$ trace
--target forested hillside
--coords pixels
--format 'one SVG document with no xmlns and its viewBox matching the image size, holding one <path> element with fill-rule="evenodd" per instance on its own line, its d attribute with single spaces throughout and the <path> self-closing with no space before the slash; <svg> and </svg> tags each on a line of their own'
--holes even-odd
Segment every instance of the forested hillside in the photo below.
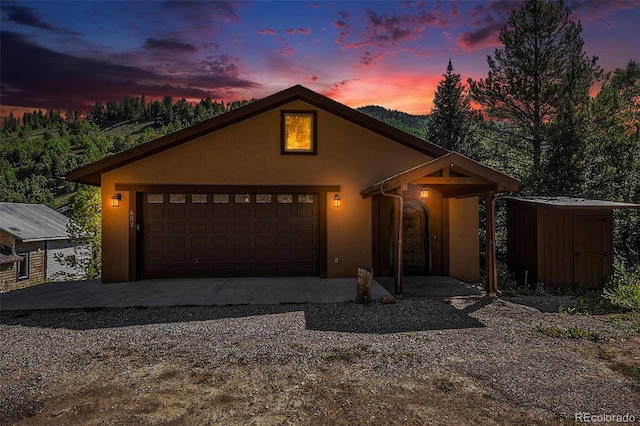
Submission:
<svg viewBox="0 0 640 426">
<path fill-rule="evenodd" d="M 66 182 L 62 177 L 65 172 L 79 166 L 113 154 L 239 107 L 251 101 L 242 101 L 226 104 L 206 99 L 192 106 L 184 99 L 175 102 L 169 97 L 146 104 L 144 96 L 140 98 L 128 97 L 119 101 L 96 102 L 95 107 L 84 118 L 79 111 L 68 111 L 64 116 L 58 111 L 34 111 L 19 118 L 11 116 L 4 121 L 0 134 L 0 201 L 41 203 L 60 209 L 69 203 L 77 188 L 76 184 Z"/>
<path fill-rule="evenodd" d="M 175 102 L 169 97 L 146 104 L 144 96 L 139 98 L 128 97 L 119 101 L 98 102 L 85 118 L 79 111 L 68 111 L 64 116 L 55 111 L 34 111 L 19 118 L 11 116 L 4 121 L 0 134 L 0 201 L 15 202 L 41 203 L 60 209 L 70 202 L 71 197 L 77 188 L 76 184 L 66 182 L 62 177 L 65 172 L 81 165 L 97 160 L 234 109 L 251 102 L 246 100 L 226 104 L 206 99 L 194 105 L 190 104 L 183 99 Z M 411 115 L 378 107 L 365 107 L 362 111 L 413 134 L 424 137 L 425 117 Z"/>
</svg>

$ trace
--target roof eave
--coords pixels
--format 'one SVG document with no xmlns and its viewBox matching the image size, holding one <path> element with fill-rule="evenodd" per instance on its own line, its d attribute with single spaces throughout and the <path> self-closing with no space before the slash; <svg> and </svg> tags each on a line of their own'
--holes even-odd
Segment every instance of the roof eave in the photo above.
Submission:
<svg viewBox="0 0 640 426">
<path fill-rule="evenodd" d="M 328 111 L 338 116 L 427 155 L 434 157 L 442 156 L 450 153 L 446 149 L 425 141 L 331 99 L 310 90 L 302 86 L 297 85 L 234 110 L 122 152 L 86 165 L 77 168 L 66 173 L 65 177 L 68 181 L 100 186 L 102 174 L 127 164 L 147 157 L 215 131 L 226 127 L 298 99 L 317 107 Z"/>
</svg>

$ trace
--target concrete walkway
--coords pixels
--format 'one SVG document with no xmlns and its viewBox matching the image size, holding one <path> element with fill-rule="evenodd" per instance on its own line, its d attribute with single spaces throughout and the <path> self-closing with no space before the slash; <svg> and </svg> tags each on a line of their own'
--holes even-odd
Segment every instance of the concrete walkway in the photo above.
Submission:
<svg viewBox="0 0 640 426">
<path fill-rule="evenodd" d="M 63 309 L 170 306 L 213 305 L 321 303 L 336 303 L 354 301 L 356 294 L 356 278 L 339 278 L 323 279 L 315 277 L 293 277 L 289 278 L 213 278 L 145 280 L 134 282 L 105 284 L 98 280 L 48 283 L 0 294 L 0 311 Z M 371 298 L 374 302 L 384 296 L 391 296 L 387 290 L 374 280 L 372 283 Z"/>
<path fill-rule="evenodd" d="M 455 278 L 447 276 L 404 276 L 402 281 L 403 295 L 404 299 L 442 298 L 478 296 L 485 296 L 485 290 L 477 285 L 464 282 Z M 376 277 L 377 280 L 388 292 L 395 293 L 394 277 Z"/>
</svg>

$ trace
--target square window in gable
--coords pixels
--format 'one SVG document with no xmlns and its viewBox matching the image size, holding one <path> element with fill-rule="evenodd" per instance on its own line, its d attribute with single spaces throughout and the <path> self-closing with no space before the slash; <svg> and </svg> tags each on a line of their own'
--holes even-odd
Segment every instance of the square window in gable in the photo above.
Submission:
<svg viewBox="0 0 640 426">
<path fill-rule="evenodd" d="M 316 136 L 316 111 L 282 111 L 282 148 L 281 150 L 282 154 L 307 154 L 314 155 L 317 153 Z"/>
</svg>

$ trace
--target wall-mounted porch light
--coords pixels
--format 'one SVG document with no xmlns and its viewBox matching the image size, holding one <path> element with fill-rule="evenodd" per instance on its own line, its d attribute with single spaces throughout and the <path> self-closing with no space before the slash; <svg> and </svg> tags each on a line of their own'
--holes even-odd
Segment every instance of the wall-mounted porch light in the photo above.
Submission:
<svg viewBox="0 0 640 426">
<path fill-rule="evenodd" d="M 422 186 L 421 190 L 420 191 L 420 198 L 423 199 L 428 199 L 429 197 L 429 191 L 427 187 L 428 186 Z"/>
<path fill-rule="evenodd" d="M 122 199 L 121 193 L 115 193 L 111 198 L 111 206 L 114 207 L 119 207 L 121 199 Z"/>
<path fill-rule="evenodd" d="M 341 199 L 339 195 L 337 194 L 335 194 L 334 199 L 334 204 L 333 202 L 334 207 L 341 207 Z"/>
</svg>

